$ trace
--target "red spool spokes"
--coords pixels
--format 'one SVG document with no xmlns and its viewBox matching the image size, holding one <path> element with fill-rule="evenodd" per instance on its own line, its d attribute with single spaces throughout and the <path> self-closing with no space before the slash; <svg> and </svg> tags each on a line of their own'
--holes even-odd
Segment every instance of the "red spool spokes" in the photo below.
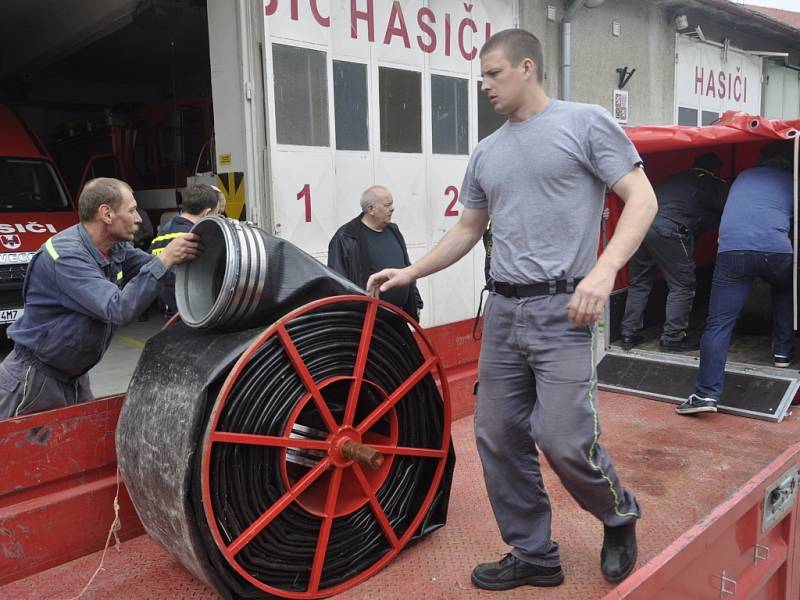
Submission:
<svg viewBox="0 0 800 600">
<path fill-rule="evenodd" d="M 251 584 L 269 593 L 286 598 L 319 598 L 340 592 L 359 583 L 383 568 L 410 540 L 430 508 L 443 476 L 450 442 L 450 409 L 449 394 L 442 364 L 421 328 L 407 315 L 390 304 L 365 296 L 338 296 L 312 302 L 286 315 L 267 329 L 248 347 L 227 376 L 212 411 L 203 446 L 201 482 L 205 514 L 214 540 L 228 564 Z M 280 470 L 286 492 L 229 543 L 221 534 L 211 492 L 211 455 L 214 444 L 239 444 L 280 448 Z M 262 346 L 276 337 L 307 392 L 296 402 L 281 436 L 245 434 L 218 430 L 219 421 L 229 396 L 240 375 Z M 292 504 L 320 518 L 321 523 L 306 591 L 288 590 L 262 581 L 251 574 L 236 560 L 237 555 Z M 338 303 L 365 305 L 363 328 L 352 374 L 315 381 L 288 330 L 288 326 L 294 319 Z M 349 514 L 365 505 L 369 506 L 388 543 L 389 549 L 375 563 L 350 579 L 328 588 L 320 587 L 334 519 Z M 394 390 L 385 390 L 365 377 L 373 333 L 377 324 L 378 310 L 386 310 L 401 316 L 413 328 L 424 359 L 423 363 Z M 396 455 L 437 460 L 430 487 L 413 519 L 403 532 L 395 531 L 376 494 L 390 472 Z M 396 406 L 425 376 L 436 373 L 442 392 L 444 429 L 440 449 L 398 446 L 399 430 Z M 341 454 L 343 445 L 350 441 L 365 445 L 387 456 L 384 462 L 377 470 L 367 468 Z M 345 394 L 346 404 L 340 420 L 336 419 L 325 399 L 325 393 Z M 307 411 L 314 411 L 327 430 L 311 429 L 300 422 Z M 295 469 L 298 463 L 308 470 Z"/>
</svg>

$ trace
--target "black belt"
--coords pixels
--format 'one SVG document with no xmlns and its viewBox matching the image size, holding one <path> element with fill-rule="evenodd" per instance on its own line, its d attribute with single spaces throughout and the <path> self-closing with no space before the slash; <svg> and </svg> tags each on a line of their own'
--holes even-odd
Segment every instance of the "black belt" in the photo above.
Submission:
<svg viewBox="0 0 800 600">
<path fill-rule="evenodd" d="M 517 284 L 494 281 L 490 280 L 487 285 L 489 291 L 494 292 L 509 298 L 521 298 L 539 296 L 546 296 L 560 294 L 570 293 L 574 292 L 575 288 L 584 278 L 574 278 L 560 279 L 528 284 Z"/>
</svg>

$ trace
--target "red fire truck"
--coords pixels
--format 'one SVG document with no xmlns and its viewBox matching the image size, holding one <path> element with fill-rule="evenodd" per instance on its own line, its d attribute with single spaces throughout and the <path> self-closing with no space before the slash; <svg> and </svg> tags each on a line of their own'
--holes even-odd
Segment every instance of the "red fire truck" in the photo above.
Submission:
<svg viewBox="0 0 800 600">
<path fill-rule="evenodd" d="M 7 106 L 0 106 L 0 326 L 5 327 L 14 322 L 23 312 L 21 289 L 28 263 L 31 257 L 47 239 L 59 231 L 77 223 L 77 214 L 71 198 L 51 157 L 36 135 L 18 115 Z"/>
</svg>

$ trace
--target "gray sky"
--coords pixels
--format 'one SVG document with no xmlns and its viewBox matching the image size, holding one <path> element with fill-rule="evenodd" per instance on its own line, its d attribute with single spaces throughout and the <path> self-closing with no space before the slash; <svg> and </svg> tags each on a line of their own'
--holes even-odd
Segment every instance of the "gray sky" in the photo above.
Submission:
<svg viewBox="0 0 800 600">
<path fill-rule="evenodd" d="M 746 0 L 743 2 L 736 1 L 740 4 L 749 4 L 759 6 L 769 7 L 800 12 L 800 0 Z"/>
</svg>

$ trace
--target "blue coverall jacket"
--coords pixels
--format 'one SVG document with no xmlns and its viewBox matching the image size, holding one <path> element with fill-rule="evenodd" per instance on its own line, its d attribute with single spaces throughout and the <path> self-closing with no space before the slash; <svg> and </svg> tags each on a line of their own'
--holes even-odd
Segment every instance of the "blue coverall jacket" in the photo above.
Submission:
<svg viewBox="0 0 800 600">
<path fill-rule="evenodd" d="M 24 313 L 7 331 L 15 344 L 27 348 L 39 361 L 73 378 L 84 374 L 100 361 L 117 326 L 128 324 L 138 317 L 157 297 L 161 286 L 160 278 L 168 271 L 161 260 L 124 242 L 111 247 L 108 259 L 100 253 L 82 224 L 77 224 L 55 235 L 34 255 L 28 267 L 23 289 Z"/>
</svg>

